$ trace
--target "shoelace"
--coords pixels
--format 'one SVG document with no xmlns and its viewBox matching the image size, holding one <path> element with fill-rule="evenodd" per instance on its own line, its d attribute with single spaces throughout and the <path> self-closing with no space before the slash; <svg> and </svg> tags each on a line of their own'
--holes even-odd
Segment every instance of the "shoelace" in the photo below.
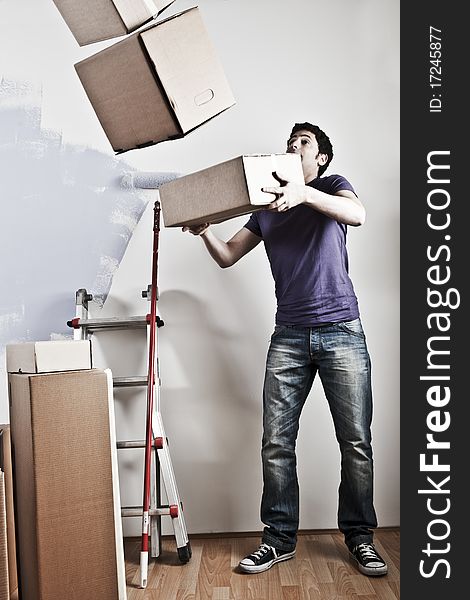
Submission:
<svg viewBox="0 0 470 600">
<path fill-rule="evenodd" d="M 363 559 L 373 560 L 379 562 L 383 562 L 379 555 L 377 553 L 373 545 L 371 544 L 364 543 L 357 546 L 357 549 Z"/>
<path fill-rule="evenodd" d="M 252 556 L 256 557 L 257 559 L 261 558 L 271 550 L 271 547 L 268 545 L 264 543 L 260 545 L 259 549 L 252 554 Z"/>
</svg>

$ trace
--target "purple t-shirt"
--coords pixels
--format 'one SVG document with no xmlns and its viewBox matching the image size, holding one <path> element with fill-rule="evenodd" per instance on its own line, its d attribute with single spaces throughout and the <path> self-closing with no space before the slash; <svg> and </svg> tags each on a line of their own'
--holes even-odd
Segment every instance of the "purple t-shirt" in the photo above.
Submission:
<svg viewBox="0 0 470 600">
<path fill-rule="evenodd" d="M 274 279 L 277 302 L 276 324 L 285 325 L 314 326 L 329 323 L 356 319 L 359 315 L 357 299 L 348 272 L 348 258 L 346 246 L 347 226 L 303 204 L 281 213 L 262 210 L 252 214 L 245 227 L 258 236 L 262 237 Z M 314 179 L 308 185 L 328 194 L 334 195 L 341 190 L 354 191 L 350 183 L 341 175 L 331 175 Z"/>
</svg>

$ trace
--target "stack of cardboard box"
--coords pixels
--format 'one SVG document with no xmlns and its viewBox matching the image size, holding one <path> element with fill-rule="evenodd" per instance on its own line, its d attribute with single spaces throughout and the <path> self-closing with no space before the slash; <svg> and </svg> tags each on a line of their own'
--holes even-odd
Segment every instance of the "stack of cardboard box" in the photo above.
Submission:
<svg viewBox="0 0 470 600">
<path fill-rule="evenodd" d="M 92 368 L 90 341 L 58 341 L 7 345 L 7 364 L 10 404 L 11 450 L 12 456 L 19 588 L 22 600 L 99 600 L 126 600 L 126 589 L 117 461 L 111 372 Z"/>
</svg>

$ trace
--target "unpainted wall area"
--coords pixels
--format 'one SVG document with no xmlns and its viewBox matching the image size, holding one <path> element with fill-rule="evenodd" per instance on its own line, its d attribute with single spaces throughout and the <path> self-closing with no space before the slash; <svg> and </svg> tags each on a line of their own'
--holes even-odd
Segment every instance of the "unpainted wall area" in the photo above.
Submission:
<svg viewBox="0 0 470 600">
<path fill-rule="evenodd" d="M 182 139 L 115 157 L 74 72 L 73 64 L 113 42 L 79 48 L 52 2 L 46 0 L 0 1 L 0 165 L 2 208 L 0 332 L 0 348 L 10 341 L 40 339 L 69 334 L 65 321 L 73 314 L 75 290 L 83 286 L 98 295 L 93 313 L 106 316 L 143 314 L 148 308 L 140 293 L 150 282 L 153 192 L 121 186 L 122 177 L 127 171 L 190 172 L 245 153 L 282 152 L 293 122 L 307 120 L 318 123 L 331 136 L 336 154 L 329 172 L 340 173 L 350 179 L 367 209 L 366 225 L 349 231 L 350 267 L 372 358 L 375 405 L 373 427 L 376 508 L 381 526 L 399 523 L 399 211 L 398 3 L 393 0 L 335 0 L 328 2 L 265 0 L 200 0 L 199 6 L 238 104 Z M 162 229 L 159 266 L 160 312 L 166 325 L 159 331 L 163 418 L 190 532 L 259 530 L 261 395 L 265 355 L 274 320 L 274 289 L 266 257 L 261 245 L 231 269 L 221 271 L 209 258 L 200 240 L 178 230 Z M 340 458 L 322 388 L 317 381 L 304 409 L 298 443 L 298 463 L 301 492 L 301 528 L 335 527 Z M 134 335 L 113 334 L 113 339 L 95 339 L 95 365 L 111 367 L 116 375 L 145 373 L 145 342 Z M 116 393 L 118 439 L 142 437 L 144 399 L 141 393 L 125 390 Z M 140 503 L 142 457 L 132 450 L 120 458 L 122 503 Z M 246 222 L 242 217 L 214 227 L 220 237 L 229 237 Z M 0 389 L 0 421 L 9 420 L 4 372 Z M 193 6 L 193 2 L 178 0 L 168 14 Z M 126 534 L 138 535 L 139 523 L 125 523 Z"/>
</svg>

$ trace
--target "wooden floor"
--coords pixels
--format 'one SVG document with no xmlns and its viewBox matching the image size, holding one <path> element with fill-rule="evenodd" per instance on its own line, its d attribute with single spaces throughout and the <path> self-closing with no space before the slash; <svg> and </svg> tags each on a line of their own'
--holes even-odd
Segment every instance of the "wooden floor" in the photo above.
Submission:
<svg viewBox="0 0 470 600">
<path fill-rule="evenodd" d="M 192 558 L 188 563 L 183 565 L 179 562 L 173 538 L 163 540 L 163 550 L 159 559 L 150 559 L 147 589 L 139 589 L 139 563 L 140 543 L 139 539 L 125 540 L 126 575 L 128 600 L 355 600 L 395 600 L 399 598 L 399 530 L 382 529 L 376 531 L 374 541 L 378 550 L 388 564 L 388 575 L 381 577 L 367 577 L 359 573 L 349 558 L 347 549 L 339 533 L 325 533 L 299 536 L 295 558 L 278 564 L 266 572 L 255 575 L 242 574 L 237 567 L 239 560 L 258 547 L 259 538 L 245 537 L 191 538 Z"/>
</svg>

